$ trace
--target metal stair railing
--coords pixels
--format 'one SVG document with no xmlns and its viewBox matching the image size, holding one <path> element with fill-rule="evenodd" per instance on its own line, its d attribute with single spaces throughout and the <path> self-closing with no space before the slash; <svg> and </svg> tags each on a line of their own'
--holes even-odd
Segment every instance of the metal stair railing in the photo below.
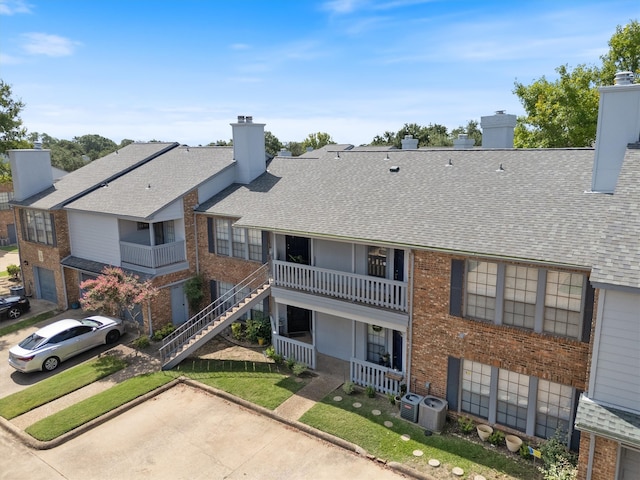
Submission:
<svg viewBox="0 0 640 480">
<path fill-rule="evenodd" d="M 174 330 L 174 331 L 162 340 L 162 345 L 159 350 L 162 365 L 164 365 L 194 337 L 204 330 L 222 316 L 231 311 L 265 285 L 269 283 L 269 267 L 268 262 L 252 273 L 238 284 Z"/>
</svg>

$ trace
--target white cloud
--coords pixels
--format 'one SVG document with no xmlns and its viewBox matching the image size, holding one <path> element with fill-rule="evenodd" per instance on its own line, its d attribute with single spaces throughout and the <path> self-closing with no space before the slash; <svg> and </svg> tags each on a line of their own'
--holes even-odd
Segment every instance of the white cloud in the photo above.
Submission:
<svg viewBox="0 0 640 480">
<path fill-rule="evenodd" d="M 31 13 L 32 6 L 27 3 L 23 0 L 0 0 L 0 15 L 5 15 L 24 14 Z"/>
<path fill-rule="evenodd" d="M 361 0 L 331 0 L 323 4 L 322 8 L 334 14 L 347 14 L 352 12 L 368 2 Z"/>
<path fill-rule="evenodd" d="M 241 43 L 233 43 L 235 44 L 231 44 L 230 47 L 233 50 L 246 50 L 251 48 L 251 46 L 247 44 Z"/>
<path fill-rule="evenodd" d="M 34 55 L 42 55 L 54 57 L 71 56 L 74 52 L 75 48 L 82 43 L 76 42 L 64 37 L 42 33 L 26 33 L 21 36 L 26 39 L 26 43 L 23 45 L 23 49 L 29 54 Z"/>
<path fill-rule="evenodd" d="M 13 56 L 2 53 L 0 53 L 0 65 L 16 65 L 22 63 L 22 59 L 18 57 Z"/>
</svg>

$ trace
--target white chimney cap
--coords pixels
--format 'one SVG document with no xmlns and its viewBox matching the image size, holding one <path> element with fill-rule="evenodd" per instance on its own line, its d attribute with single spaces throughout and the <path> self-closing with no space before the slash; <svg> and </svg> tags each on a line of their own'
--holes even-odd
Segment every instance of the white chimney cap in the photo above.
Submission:
<svg viewBox="0 0 640 480">
<path fill-rule="evenodd" d="M 244 123 L 245 121 L 245 116 L 241 115 L 238 115 L 237 119 L 237 123 Z"/>
<path fill-rule="evenodd" d="M 252 116 L 246 116 L 245 119 L 246 123 L 252 123 Z"/>
</svg>

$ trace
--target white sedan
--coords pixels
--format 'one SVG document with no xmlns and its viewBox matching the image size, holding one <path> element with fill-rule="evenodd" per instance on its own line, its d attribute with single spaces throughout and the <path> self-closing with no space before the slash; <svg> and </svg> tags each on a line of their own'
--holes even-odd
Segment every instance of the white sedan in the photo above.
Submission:
<svg viewBox="0 0 640 480">
<path fill-rule="evenodd" d="M 9 363 L 12 367 L 21 372 L 43 371 L 51 371 L 56 369 L 60 363 L 74 356 L 99 345 L 116 343 L 124 331 L 123 322 L 119 319 L 102 316 L 91 316 L 81 320 L 67 319 L 57 321 L 40 329 L 9 350 Z"/>
</svg>

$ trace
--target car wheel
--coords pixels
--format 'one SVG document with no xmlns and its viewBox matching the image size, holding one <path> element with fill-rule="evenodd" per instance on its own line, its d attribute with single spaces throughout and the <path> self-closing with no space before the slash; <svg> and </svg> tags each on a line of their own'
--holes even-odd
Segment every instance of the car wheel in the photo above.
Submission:
<svg viewBox="0 0 640 480">
<path fill-rule="evenodd" d="M 117 330 L 112 330 L 107 333 L 106 338 L 106 343 L 108 344 L 112 344 L 118 341 L 120 334 Z"/>
<path fill-rule="evenodd" d="M 22 313 L 20 309 L 17 307 L 12 307 L 12 308 L 8 310 L 7 315 L 9 319 L 16 319 L 20 317 Z"/>
<path fill-rule="evenodd" d="M 42 366 L 44 371 L 52 371 L 56 369 L 60 363 L 58 358 L 56 357 L 49 357 L 44 361 Z"/>
</svg>

